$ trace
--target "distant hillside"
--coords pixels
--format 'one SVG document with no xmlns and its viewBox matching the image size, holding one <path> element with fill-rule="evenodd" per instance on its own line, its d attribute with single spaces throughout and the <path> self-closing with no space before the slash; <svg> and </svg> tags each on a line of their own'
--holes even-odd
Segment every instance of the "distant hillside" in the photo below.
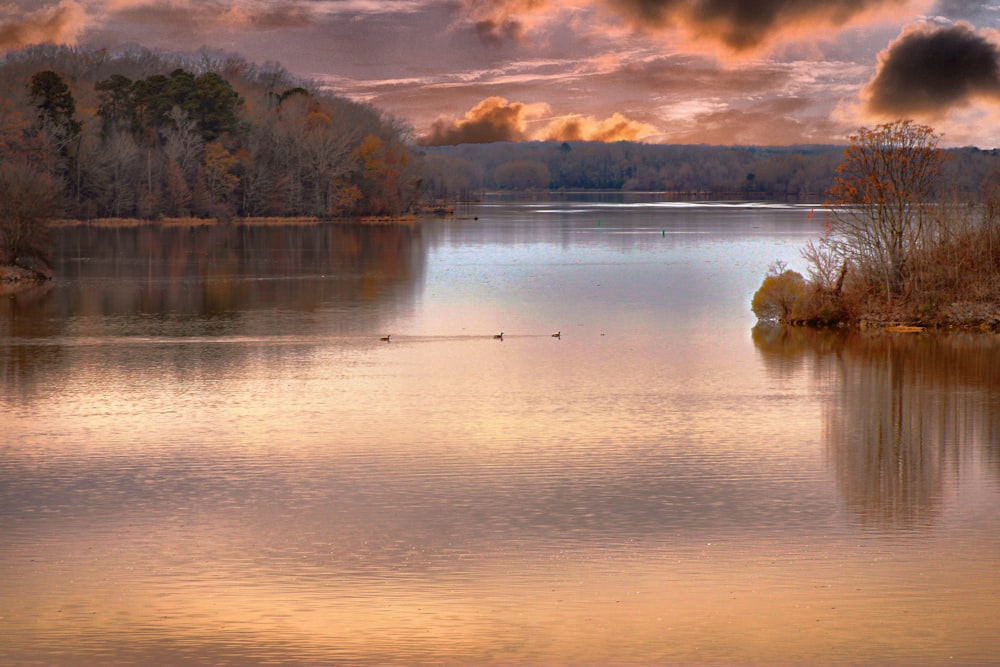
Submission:
<svg viewBox="0 0 1000 667">
<path fill-rule="evenodd" d="M 822 199 L 830 186 L 842 157 L 844 146 L 758 147 L 575 142 L 569 143 L 533 142 L 517 143 L 468 144 L 420 148 L 429 195 L 442 198 L 460 198 L 482 189 L 518 189 L 553 190 L 600 189 L 671 192 L 681 196 L 722 196 L 726 197 Z M 973 148 L 951 149 L 941 182 L 949 184 L 947 194 L 957 192 L 965 198 L 979 196 L 984 180 L 994 174 L 1000 162 L 997 150 L 983 151 Z"/>
</svg>

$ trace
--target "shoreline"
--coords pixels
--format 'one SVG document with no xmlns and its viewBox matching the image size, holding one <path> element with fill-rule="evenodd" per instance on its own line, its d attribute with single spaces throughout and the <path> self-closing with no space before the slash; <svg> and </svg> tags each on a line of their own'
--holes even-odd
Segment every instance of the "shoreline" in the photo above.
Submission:
<svg viewBox="0 0 1000 667">
<path fill-rule="evenodd" d="M 233 218 L 224 222 L 216 218 L 170 217 L 153 219 L 135 218 L 96 218 L 83 220 L 77 219 L 58 219 L 49 221 L 48 226 L 53 228 L 72 227 L 126 228 L 143 227 L 205 227 L 235 225 L 258 226 L 314 226 L 322 224 L 417 224 L 422 216 L 414 214 L 406 214 L 397 216 L 368 216 L 353 218 L 281 217 L 255 217 Z"/>
<path fill-rule="evenodd" d="M 827 323 L 799 320 L 775 321 L 778 325 L 787 327 L 820 330 L 828 329 L 833 330 L 880 331 L 891 333 L 917 334 L 922 333 L 937 333 L 953 331 L 992 333 L 1000 333 L 1000 318 L 989 316 L 964 318 L 949 318 L 931 322 L 895 321 L 866 318 L 855 321 L 844 321 Z"/>
<path fill-rule="evenodd" d="M 12 264 L 0 264 L 0 296 L 10 295 L 37 287 L 53 283 L 53 276 Z"/>
</svg>

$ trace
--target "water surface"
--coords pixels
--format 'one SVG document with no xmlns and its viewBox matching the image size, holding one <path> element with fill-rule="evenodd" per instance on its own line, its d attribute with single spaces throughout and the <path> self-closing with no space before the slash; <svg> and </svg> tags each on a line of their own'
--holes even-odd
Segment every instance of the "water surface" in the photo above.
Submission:
<svg viewBox="0 0 1000 667">
<path fill-rule="evenodd" d="M 60 278 L 47 289 L 0 300 L 0 662 L 7 664 L 349 664 L 353 665 L 1000 664 L 1000 350 L 996 336 L 852 334 L 756 328 L 748 303 L 769 262 L 780 258 L 799 268 L 798 247 L 822 232 L 822 216 L 805 207 L 666 204 L 654 198 L 569 197 L 531 201 L 485 200 L 450 219 L 409 226 L 324 225 L 317 227 L 65 230 L 60 237 Z"/>
</svg>

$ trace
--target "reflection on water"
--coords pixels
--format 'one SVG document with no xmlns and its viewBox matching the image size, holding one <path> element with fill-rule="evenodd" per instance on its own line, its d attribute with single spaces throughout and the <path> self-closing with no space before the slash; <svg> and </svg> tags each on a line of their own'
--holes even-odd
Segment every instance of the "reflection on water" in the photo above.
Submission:
<svg viewBox="0 0 1000 667">
<path fill-rule="evenodd" d="M 758 325 L 752 332 L 755 344 L 770 371 L 784 376 L 808 363 L 817 380 L 831 385 L 830 399 L 824 406 L 824 439 L 848 508 L 863 525 L 881 528 L 930 527 L 963 472 L 976 462 L 985 462 L 996 476 L 1000 462 L 1000 363 L 997 336 L 977 333 L 902 334 L 880 331 L 861 332 Z"/>
<path fill-rule="evenodd" d="M 748 303 L 767 266 L 823 230 L 798 207 L 694 206 L 607 196 L 591 200 L 486 201 L 450 219 L 409 226 L 63 230 L 59 281 L 0 301 L 0 664 L 475 665 L 985 664 L 995 660 L 1000 631 L 992 610 L 1000 604 L 1000 485 L 998 481 L 996 343 L 991 337 L 879 338 L 797 330 L 754 331 Z"/>
<path fill-rule="evenodd" d="M 48 284 L 0 299 L 0 336 L 18 341 L 0 356 L 0 380 L 27 382 L 34 373 L 50 367 L 65 353 L 65 346 L 114 341 L 125 343 L 154 339 L 196 341 L 203 337 L 217 342 L 266 335 L 271 342 L 312 334 L 364 335 L 392 314 L 412 309 L 426 261 L 426 250 L 419 228 L 408 225 L 323 224 L 319 225 L 164 227 L 147 226 L 120 228 L 73 227 L 59 230 L 57 257 L 58 288 Z M 220 363 L 236 361 L 227 354 L 213 359 Z M 231 346 L 225 352 L 239 354 L 240 346 Z M 59 382 L 59 377 L 47 377 L 46 382 Z M 61 366 L 58 373 L 72 372 Z"/>
<path fill-rule="evenodd" d="M 224 225 L 205 227 L 141 227 L 106 230 L 83 227 L 61 230 L 57 273 L 76 288 L 63 293 L 63 301 L 52 306 L 51 316 L 100 314 L 109 315 L 195 316 L 209 322 L 250 311 L 273 309 L 306 311 L 332 304 L 340 309 L 357 308 L 401 283 L 411 289 L 422 273 L 424 256 L 418 228 L 405 225 L 379 225 L 323 224 L 312 226 L 265 226 Z M 103 282 L 100 292 L 86 289 L 90 280 Z"/>
</svg>

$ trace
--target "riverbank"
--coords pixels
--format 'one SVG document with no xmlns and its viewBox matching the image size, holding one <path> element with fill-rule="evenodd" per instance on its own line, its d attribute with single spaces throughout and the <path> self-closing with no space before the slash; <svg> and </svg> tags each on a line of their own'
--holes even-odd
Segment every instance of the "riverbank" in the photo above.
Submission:
<svg viewBox="0 0 1000 667">
<path fill-rule="evenodd" d="M 879 328 L 902 331 L 918 328 L 922 330 L 978 330 L 988 332 L 1000 332 L 1000 304 L 985 302 L 954 302 L 922 317 L 893 317 L 889 315 L 869 315 L 859 320 L 858 328 L 865 329 Z"/>
<path fill-rule="evenodd" d="M 249 217 L 233 218 L 223 221 L 216 218 L 170 217 L 152 219 L 132 218 L 98 218 L 86 220 L 64 219 L 51 221 L 48 226 L 57 227 L 87 226 L 106 228 L 126 228 L 148 226 L 179 227 L 203 227 L 219 225 L 282 226 L 308 226 L 331 222 L 369 224 L 414 224 L 419 220 L 419 216 L 412 214 L 395 216 L 369 216 L 358 218 L 334 219 L 323 219 L 316 217 Z"/>
<path fill-rule="evenodd" d="M 955 302 L 947 307 L 938 309 L 933 315 L 918 317 L 898 312 L 880 312 L 872 311 L 856 317 L 838 320 L 808 319 L 787 318 L 778 320 L 783 324 L 792 327 L 815 328 L 840 328 L 862 330 L 881 330 L 900 333 L 916 333 L 928 331 L 967 331 L 1000 332 L 1000 304 L 989 303 Z"/>
</svg>

